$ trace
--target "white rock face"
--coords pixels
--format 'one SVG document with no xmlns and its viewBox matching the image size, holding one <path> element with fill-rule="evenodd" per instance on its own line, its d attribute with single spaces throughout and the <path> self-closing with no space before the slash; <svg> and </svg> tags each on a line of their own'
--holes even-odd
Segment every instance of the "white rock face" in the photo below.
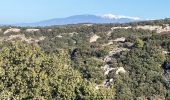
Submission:
<svg viewBox="0 0 170 100">
<path fill-rule="evenodd" d="M 71 37 L 75 34 L 77 35 L 79 33 L 75 32 L 70 33 L 68 34 L 72 36 Z"/>
<path fill-rule="evenodd" d="M 2 29 L 0 29 L 0 32 L 2 32 Z"/>
<path fill-rule="evenodd" d="M 126 26 L 128 27 L 112 27 L 111 30 L 120 29 L 129 29 L 133 27 L 129 26 Z"/>
<path fill-rule="evenodd" d="M 162 29 L 157 30 L 158 33 L 165 32 L 169 32 L 170 30 L 170 26 L 169 25 L 167 26 Z"/>
<path fill-rule="evenodd" d="M 42 41 L 47 37 L 42 36 L 38 38 L 40 39 L 38 40 Z"/>
<path fill-rule="evenodd" d="M 101 45 L 103 46 L 106 46 L 113 45 L 113 41 L 112 40 L 108 40 L 110 41 L 106 44 Z"/>
<path fill-rule="evenodd" d="M 113 82 L 113 79 L 108 80 L 111 82 Z"/>
<path fill-rule="evenodd" d="M 112 31 L 109 31 L 107 34 L 107 36 L 111 36 Z"/>
<path fill-rule="evenodd" d="M 58 35 L 55 37 L 62 38 L 62 36 L 60 35 Z"/>
<path fill-rule="evenodd" d="M 119 67 L 116 72 L 116 74 L 123 73 L 125 73 L 126 72 L 124 68 L 123 67 Z"/>
<path fill-rule="evenodd" d="M 39 31 L 39 29 L 26 29 L 26 32 L 35 32 Z"/>
<path fill-rule="evenodd" d="M 90 39 L 90 43 L 98 41 L 96 40 L 100 38 L 100 36 L 94 35 L 93 35 Z"/>
<path fill-rule="evenodd" d="M 162 51 L 163 54 L 169 54 L 170 52 L 166 51 Z"/>
<path fill-rule="evenodd" d="M 113 41 L 109 41 L 107 45 L 112 45 L 113 43 Z"/>
<path fill-rule="evenodd" d="M 118 38 L 112 41 L 116 42 L 125 42 L 126 38 L 124 37 L 120 37 L 122 38 Z"/>
<path fill-rule="evenodd" d="M 105 71 L 104 75 L 108 75 L 111 71 L 115 70 L 117 68 L 109 68 Z"/>
<path fill-rule="evenodd" d="M 140 29 L 149 30 L 154 31 L 152 30 L 162 29 L 162 26 L 156 26 L 147 25 L 143 26 L 138 26 L 135 28 Z"/>
<path fill-rule="evenodd" d="M 113 59 L 111 57 L 107 56 L 104 58 L 104 62 L 109 62 Z"/>
<path fill-rule="evenodd" d="M 24 34 L 20 34 L 18 35 L 11 35 L 5 40 L 7 41 L 19 38 L 20 39 L 22 40 L 20 41 L 30 41 L 30 39 L 28 40 L 25 36 Z"/>
<path fill-rule="evenodd" d="M 53 31 L 51 30 L 53 29 L 48 29 L 49 32 Z"/>
<path fill-rule="evenodd" d="M 36 43 L 45 39 L 45 37 L 41 36 L 43 37 L 39 37 L 39 39 L 30 38 L 26 38 L 24 34 L 20 34 L 16 35 L 11 35 L 7 38 L 4 38 L 5 41 L 8 41 L 19 38 L 21 41 L 24 41 L 28 43 Z"/>
<path fill-rule="evenodd" d="M 146 25 L 144 26 L 137 26 L 136 29 L 140 29 L 149 30 L 153 31 L 154 30 L 158 33 L 166 32 L 170 31 L 170 26 L 168 25 L 164 26 L 166 27 L 158 26 Z"/>
<path fill-rule="evenodd" d="M 99 89 L 99 85 L 96 85 L 95 89 L 98 90 Z"/>
<path fill-rule="evenodd" d="M 108 70 L 110 66 L 106 64 L 106 65 L 101 68 L 105 71 L 107 71 L 107 68 Z"/>
<path fill-rule="evenodd" d="M 10 32 L 12 32 L 19 33 L 20 31 L 20 29 L 16 28 L 9 28 L 11 29 L 8 29 L 3 33 L 6 34 Z"/>
</svg>

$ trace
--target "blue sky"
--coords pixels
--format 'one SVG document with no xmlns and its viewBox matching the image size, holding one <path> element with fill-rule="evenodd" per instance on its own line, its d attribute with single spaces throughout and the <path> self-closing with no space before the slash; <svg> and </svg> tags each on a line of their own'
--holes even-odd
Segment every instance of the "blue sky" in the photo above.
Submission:
<svg viewBox="0 0 170 100">
<path fill-rule="evenodd" d="M 73 15 L 87 14 L 91 14 L 100 15 L 109 13 L 117 15 L 124 15 L 128 16 L 139 17 L 145 19 L 154 19 L 165 18 L 169 17 L 170 19 L 170 0 L 0 0 L 0 23 L 15 23 L 30 22 L 34 22 L 48 19 L 55 18 L 67 17 Z"/>
</svg>

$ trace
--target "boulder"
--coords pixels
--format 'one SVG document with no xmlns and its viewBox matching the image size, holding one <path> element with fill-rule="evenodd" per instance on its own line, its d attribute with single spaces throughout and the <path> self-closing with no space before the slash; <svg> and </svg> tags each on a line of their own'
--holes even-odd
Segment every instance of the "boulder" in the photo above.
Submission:
<svg viewBox="0 0 170 100">
<path fill-rule="evenodd" d="M 94 35 L 93 35 L 90 39 L 90 43 L 98 41 L 96 40 L 100 38 L 100 36 Z"/>
</svg>

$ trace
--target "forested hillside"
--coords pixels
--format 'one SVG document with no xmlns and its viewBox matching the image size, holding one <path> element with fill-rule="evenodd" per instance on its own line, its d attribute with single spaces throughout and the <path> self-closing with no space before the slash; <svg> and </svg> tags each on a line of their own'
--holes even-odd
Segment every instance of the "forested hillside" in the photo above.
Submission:
<svg viewBox="0 0 170 100">
<path fill-rule="evenodd" d="M 87 24 L 89 23 L 82 24 L 57 26 L 41 27 L 27 27 L 5 26 L 0 26 L 0 99 L 3 100 L 169 100 L 170 98 L 170 19 L 163 19 L 165 20 L 160 20 L 140 22 L 121 24 Z"/>
</svg>

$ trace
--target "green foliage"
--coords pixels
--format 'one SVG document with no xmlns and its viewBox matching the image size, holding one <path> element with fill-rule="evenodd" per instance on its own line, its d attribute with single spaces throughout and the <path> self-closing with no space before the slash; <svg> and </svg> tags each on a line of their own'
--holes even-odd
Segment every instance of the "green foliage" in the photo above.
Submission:
<svg viewBox="0 0 170 100">
<path fill-rule="evenodd" d="M 15 42 L 17 43 L 10 43 L 6 46 L 3 46 L 3 47 L 0 52 L 0 82 L 1 80 L 0 89 L 0 94 L 1 98 L 8 99 L 36 99 L 40 100 L 51 99 L 70 100 L 78 98 L 80 98 L 84 100 L 93 100 L 97 98 L 100 96 L 99 100 L 103 100 L 103 99 L 107 100 L 107 98 L 114 98 L 114 89 L 95 90 L 95 84 L 87 81 L 87 80 L 82 79 L 81 75 L 78 71 L 73 69 L 70 65 L 70 61 L 69 58 L 68 53 L 63 50 L 59 50 L 56 52 L 52 54 L 48 55 L 41 51 L 41 49 L 36 45 L 31 45 L 20 42 Z M 112 95 L 105 97 L 108 93 L 112 93 Z"/>
<path fill-rule="evenodd" d="M 0 48 L 0 99 L 27 100 L 97 100 L 144 100 L 146 99 L 155 100 L 159 99 L 164 100 L 170 100 L 170 58 L 169 54 L 162 53 L 163 51 L 170 52 L 170 37 L 169 32 L 158 34 L 154 31 L 145 30 L 132 28 L 128 29 L 119 29 L 111 30 L 112 27 L 121 27 L 143 25 L 160 25 L 164 27 L 164 24 L 169 24 L 170 20 L 168 19 L 163 20 L 142 22 L 138 22 L 122 24 L 94 24 L 91 26 L 87 26 L 83 24 L 73 25 L 54 26 L 44 27 L 29 27 L 30 28 L 36 28 L 40 31 L 29 33 L 25 31 L 28 27 L 17 27 L 21 29 L 21 33 L 11 33 L 4 35 L 3 32 L 10 28 L 7 26 L 1 26 L 2 32 L 0 32 L 1 39 L 6 38 L 5 42 L 1 42 Z M 14 40 L 10 43 L 7 39 L 11 35 L 24 34 L 27 38 L 31 37 L 37 39 L 42 36 L 46 38 L 36 44 L 29 44 Z M 100 67 L 105 65 L 106 64 L 114 68 L 123 67 L 126 72 L 124 73 L 115 74 L 116 70 L 111 71 L 106 77 L 104 74 L 105 70 Z M 90 43 L 88 39 L 95 34 L 101 37 L 96 42 Z M 126 42 L 112 42 L 115 38 L 126 37 Z M 124 48 L 128 50 L 122 51 L 111 56 L 110 51 L 118 50 Z M 113 80 L 108 87 L 104 86 L 104 82 L 109 79 Z M 103 59 L 110 54 L 111 61 L 105 63 Z M 134 46 L 129 46 L 128 49 L 125 43 L 134 44 Z M 107 34 L 111 32 L 111 36 Z M 99 88 L 95 87 L 99 84 Z M 60 35 L 63 37 L 58 37 Z"/>
<path fill-rule="evenodd" d="M 128 76 L 126 76 L 130 78 L 126 78 L 126 82 L 128 83 L 121 83 L 124 85 L 128 84 L 126 85 L 129 87 L 125 88 L 126 92 L 130 87 L 131 92 L 127 92 L 130 93 L 131 93 L 135 96 L 133 98 L 144 96 L 149 98 L 150 96 L 159 95 L 164 97 L 166 92 L 166 88 L 163 81 L 164 80 L 162 76 L 163 71 L 161 67 L 161 65 L 164 61 L 165 59 L 165 55 L 162 54 L 161 49 L 158 48 L 151 45 L 147 45 L 149 46 L 144 46 L 142 50 L 142 48 L 135 48 L 130 51 L 127 55 L 123 55 L 127 57 L 124 57 L 120 58 L 126 69 L 128 73 Z M 124 91 L 123 89 L 122 92 Z M 121 84 L 119 85 L 121 86 Z M 124 97 L 126 97 L 125 95 Z M 118 96 L 119 98 L 119 95 Z"/>
<path fill-rule="evenodd" d="M 141 39 L 137 38 L 135 42 L 135 46 L 138 48 L 142 48 L 144 45 L 144 43 Z"/>
</svg>

